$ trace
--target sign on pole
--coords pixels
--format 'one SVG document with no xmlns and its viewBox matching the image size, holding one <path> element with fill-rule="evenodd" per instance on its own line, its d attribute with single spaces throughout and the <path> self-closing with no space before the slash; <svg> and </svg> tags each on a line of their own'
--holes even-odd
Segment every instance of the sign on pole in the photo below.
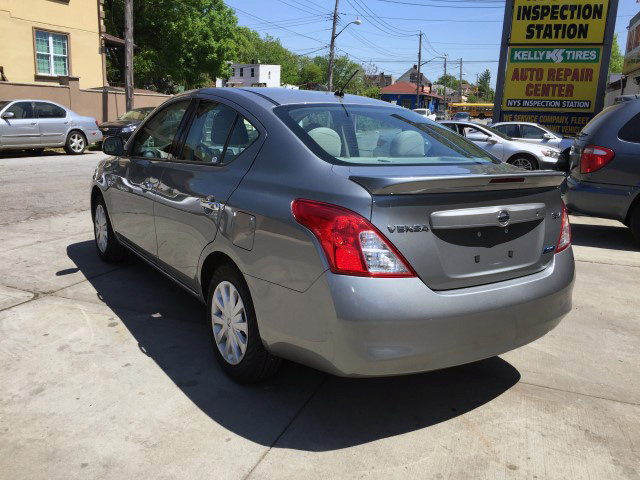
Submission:
<svg viewBox="0 0 640 480">
<path fill-rule="evenodd" d="M 496 92 L 493 121 L 519 121 L 540 123 L 562 134 L 575 135 L 602 107 L 618 0 L 506 0 L 502 44 Z"/>
</svg>

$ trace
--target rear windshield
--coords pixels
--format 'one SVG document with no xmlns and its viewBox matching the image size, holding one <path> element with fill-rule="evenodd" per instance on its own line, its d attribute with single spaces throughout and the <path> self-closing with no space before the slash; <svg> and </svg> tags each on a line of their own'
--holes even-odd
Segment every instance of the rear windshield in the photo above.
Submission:
<svg viewBox="0 0 640 480">
<path fill-rule="evenodd" d="M 276 107 L 275 112 L 300 139 L 315 153 L 322 158 L 333 163 L 344 164 L 383 165 L 444 165 L 501 163 L 480 148 L 456 133 L 414 112 L 398 107 L 333 104 L 306 104 Z"/>
</svg>

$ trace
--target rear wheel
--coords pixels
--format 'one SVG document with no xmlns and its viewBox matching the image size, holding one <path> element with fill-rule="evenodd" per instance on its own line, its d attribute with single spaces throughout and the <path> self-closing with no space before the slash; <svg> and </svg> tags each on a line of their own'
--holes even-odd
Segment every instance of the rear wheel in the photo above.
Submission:
<svg viewBox="0 0 640 480">
<path fill-rule="evenodd" d="M 640 205 L 637 205 L 634 210 L 631 216 L 629 224 L 632 234 L 634 238 L 637 242 L 640 242 Z"/>
<path fill-rule="evenodd" d="M 103 198 L 100 196 L 96 199 L 92 214 L 93 212 L 94 231 L 96 246 L 99 255 L 102 260 L 108 263 L 116 263 L 120 261 L 124 258 L 126 252 L 124 248 L 117 239 L 113 231 L 112 227 Z"/>
<path fill-rule="evenodd" d="M 523 156 L 520 156 L 509 159 L 508 163 L 514 166 L 528 170 L 537 170 L 537 163 L 532 159 L 528 157 Z"/>
<path fill-rule="evenodd" d="M 68 154 L 73 155 L 77 155 L 83 153 L 86 147 L 87 143 L 85 136 L 79 131 L 73 131 L 69 133 L 65 146 L 65 150 Z"/>
<path fill-rule="evenodd" d="M 248 288 L 240 272 L 233 265 L 225 264 L 218 268 L 211 279 L 208 292 L 209 330 L 214 354 L 222 369 L 233 379 L 242 383 L 251 383 L 265 380 L 274 375 L 280 364 L 280 359 L 270 354 L 263 345 L 258 328 L 255 312 Z"/>
</svg>

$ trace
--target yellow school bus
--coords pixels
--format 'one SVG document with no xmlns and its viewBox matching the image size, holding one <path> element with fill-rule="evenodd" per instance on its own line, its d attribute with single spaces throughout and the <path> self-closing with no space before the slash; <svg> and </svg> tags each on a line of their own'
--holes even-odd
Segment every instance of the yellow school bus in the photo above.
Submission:
<svg viewBox="0 0 640 480">
<path fill-rule="evenodd" d="M 481 119 L 488 118 L 492 117 L 494 107 L 493 103 L 451 103 L 447 106 L 449 107 L 450 118 L 453 118 L 454 115 L 459 112 L 464 112 L 469 113 L 471 118 L 477 118 Z"/>
</svg>

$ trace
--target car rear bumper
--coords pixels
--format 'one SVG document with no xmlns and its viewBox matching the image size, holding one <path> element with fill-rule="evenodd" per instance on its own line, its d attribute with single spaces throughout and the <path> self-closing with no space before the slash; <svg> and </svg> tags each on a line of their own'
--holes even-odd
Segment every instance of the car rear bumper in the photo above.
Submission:
<svg viewBox="0 0 640 480">
<path fill-rule="evenodd" d="M 103 138 L 102 132 L 98 129 L 86 129 L 85 132 L 88 144 L 92 144 L 95 143 L 100 142 L 104 139 Z"/>
<path fill-rule="evenodd" d="M 275 354 L 341 376 L 379 376 L 404 374 L 438 369 L 471 362 L 506 352 L 535 340 L 554 328 L 571 309 L 571 298 L 574 279 L 574 260 L 570 248 L 556 255 L 551 265 L 543 271 L 528 276 L 488 285 L 438 292 L 430 290 L 419 278 L 393 279 L 377 279 L 337 275 L 326 271 L 304 294 L 252 278 L 247 279 L 253 296 L 262 338 L 266 346 Z"/>
<path fill-rule="evenodd" d="M 582 182 L 571 176 L 567 178 L 567 188 L 564 197 L 568 209 L 572 212 L 594 216 L 613 219 L 624 222 L 632 202 L 640 190 L 634 187 L 604 184 L 588 182 Z"/>
</svg>

